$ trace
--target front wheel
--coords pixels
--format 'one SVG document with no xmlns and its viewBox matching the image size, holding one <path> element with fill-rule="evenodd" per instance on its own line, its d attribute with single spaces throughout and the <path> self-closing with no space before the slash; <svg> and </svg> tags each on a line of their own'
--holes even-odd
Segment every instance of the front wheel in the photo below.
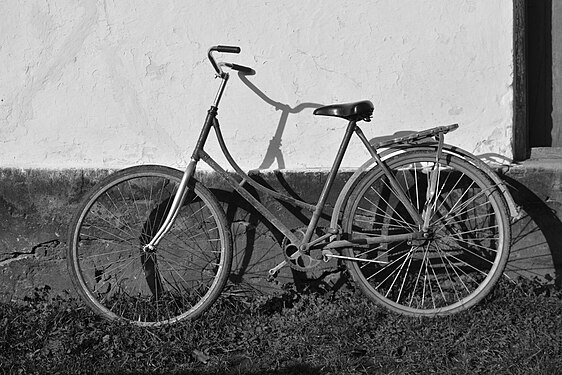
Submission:
<svg viewBox="0 0 562 375">
<path fill-rule="evenodd" d="M 407 241 L 399 238 L 391 242 L 345 249 L 345 255 L 354 259 L 346 262 L 352 277 L 366 295 L 378 304 L 393 311 L 410 316 L 431 316 L 451 314 L 473 306 L 485 297 L 502 274 L 509 255 L 510 228 L 506 204 L 498 189 L 488 177 L 471 164 L 454 155 L 443 155 L 438 166 L 439 172 L 435 191 L 436 197 L 430 200 L 432 214 L 430 218 L 427 238 Z M 420 225 L 412 217 L 381 168 L 374 168 L 359 182 L 352 192 L 344 212 L 342 226 L 345 237 L 351 240 L 368 237 L 403 235 L 420 230 Z M 404 153 L 391 158 L 385 162 L 414 209 L 422 215 L 428 207 L 430 176 L 436 165 L 436 153 L 428 151 L 415 151 Z"/>
<path fill-rule="evenodd" d="M 95 186 L 79 207 L 70 225 L 67 261 L 72 281 L 79 294 L 92 309 L 104 318 L 124 320 L 143 326 L 154 326 L 173 323 L 200 315 L 217 299 L 227 280 L 232 261 L 231 234 L 222 208 L 211 192 L 193 179 L 189 184 L 189 192 L 170 230 L 162 239 L 156 248 L 148 249 L 145 245 L 149 243 L 160 227 L 168 213 L 182 177 L 182 172 L 167 167 L 147 165 L 125 169 L 109 176 Z"/>
</svg>

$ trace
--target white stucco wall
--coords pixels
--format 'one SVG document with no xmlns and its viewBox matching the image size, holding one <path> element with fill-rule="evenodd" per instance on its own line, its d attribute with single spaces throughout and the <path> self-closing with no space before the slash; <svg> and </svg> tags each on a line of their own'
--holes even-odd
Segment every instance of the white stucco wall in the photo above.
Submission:
<svg viewBox="0 0 562 375">
<path fill-rule="evenodd" d="M 225 55 L 228 60 L 254 67 L 258 74 L 248 79 L 264 94 L 281 106 L 294 108 L 303 103 L 329 103 L 371 99 L 376 108 L 373 121 L 362 127 L 369 138 L 391 133 L 459 122 L 462 127 L 446 139 L 477 154 L 494 153 L 511 157 L 512 98 L 512 0 L 373 0 L 227 1 L 47 0 L 43 1 L 0 0 L 0 167 L 44 168 L 121 167 L 141 163 L 158 163 L 180 167 L 188 161 L 201 124 L 218 84 L 206 59 L 207 48 L 215 44 L 240 45 L 241 55 Z M 313 117 L 311 107 L 288 115 L 283 130 L 278 128 L 284 113 L 259 97 L 233 74 L 219 113 L 225 139 L 243 168 L 326 168 L 330 165 L 346 125 L 343 120 Z M 361 148 L 354 148 L 343 163 L 347 166 L 359 165 L 367 155 Z M 278 158 L 265 160 L 268 148 L 277 131 L 282 141 Z M 213 155 L 217 147 L 213 141 L 208 148 Z"/>
</svg>

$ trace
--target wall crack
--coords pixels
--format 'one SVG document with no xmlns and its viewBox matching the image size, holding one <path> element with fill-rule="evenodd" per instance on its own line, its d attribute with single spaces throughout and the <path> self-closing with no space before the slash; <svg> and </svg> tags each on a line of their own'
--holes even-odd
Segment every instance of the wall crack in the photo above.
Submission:
<svg viewBox="0 0 562 375">
<path fill-rule="evenodd" d="M 62 243 L 57 239 L 45 241 L 33 246 L 30 251 L 26 252 L 18 251 L 3 253 L 9 257 L 0 261 L 0 267 L 5 267 L 11 263 L 31 258 L 35 258 L 39 256 L 46 256 L 48 251 L 57 247 Z M 45 252 L 42 254 L 38 254 L 42 250 Z"/>
</svg>

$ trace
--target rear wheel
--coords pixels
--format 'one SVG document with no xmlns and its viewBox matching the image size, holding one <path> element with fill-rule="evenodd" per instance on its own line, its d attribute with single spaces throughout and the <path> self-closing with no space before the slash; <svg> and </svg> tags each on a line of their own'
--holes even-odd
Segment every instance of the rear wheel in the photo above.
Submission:
<svg viewBox="0 0 562 375">
<path fill-rule="evenodd" d="M 365 294 L 378 304 L 398 313 L 415 316 L 431 316 L 451 314 L 474 305 L 487 295 L 503 272 L 509 254 L 510 228 L 506 204 L 498 189 L 488 177 L 471 164 L 453 155 L 444 155 L 439 162 L 439 174 L 429 227 L 428 239 L 409 241 L 403 240 L 345 249 L 346 256 L 356 258 L 346 262 L 350 273 Z M 345 237 L 352 239 L 413 233 L 420 229 L 380 168 L 375 168 L 360 181 L 351 194 L 345 210 L 342 225 Z M 385 162 L 413 207 L 421 214 L 426 207 L 427 193 L 430 182 L 430 172 L 435 166 L 435 152 L 416 151 L 399 154 Z"/>
<path fill-rule="evenodd" d="M 71 223 L 67 261 L 73 284 L 81 296 L 94 311 L 105 318 L 126 320 L 142 326 L 153 326 L 173 323 L 200 315 L 217 299 L 227 280 L 232 261 L 231 234 L 222 208 L 211 192 L 195 180 L 190 181 L 188 194 L 170 230 L 162 239 L 155 249 L 150 250 L 145 247 L 157 232 L 168 213 L 182 177 L 182 172 L 166 167 L 148 165 L 128 168 L 111 175 L 94 187 L 82 203 Z"/>
</svg>

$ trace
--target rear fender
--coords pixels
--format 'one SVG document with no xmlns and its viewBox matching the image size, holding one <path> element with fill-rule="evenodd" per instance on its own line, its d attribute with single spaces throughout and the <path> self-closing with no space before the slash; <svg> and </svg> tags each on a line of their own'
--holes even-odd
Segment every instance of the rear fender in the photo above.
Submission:
<svg viewBox="0 0 562 375">
<path fill-rule="evenodd" d="M 453 145 L 443 144 L 443 152 L 457 156 L 472 164 L 484 173 L 495 183 L 505 199 L 512 222 L 521 216 L 521 212 L 520 207 L 516 205 L 505 183 L 499 176 L 490 166 L 474 155 Z M 338 228 L 346 204 L 354 188 L 361 178 L 367 172 L 376 167 L 376 160 L 372 158 L 359 167 L 346 183 L 342 189 L 336 201 L 331 219 L 331 228 Z M 405 152 L 420 151 L 437 151 L 437 144 L 426 143 L 418 145 L 402 145 L 398 144 L 379 152 L 380 156 L 383 161 L 387 160 L 391 157 Z"/>
</svg>

